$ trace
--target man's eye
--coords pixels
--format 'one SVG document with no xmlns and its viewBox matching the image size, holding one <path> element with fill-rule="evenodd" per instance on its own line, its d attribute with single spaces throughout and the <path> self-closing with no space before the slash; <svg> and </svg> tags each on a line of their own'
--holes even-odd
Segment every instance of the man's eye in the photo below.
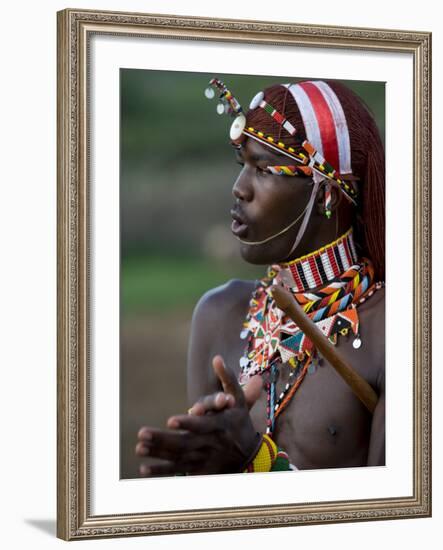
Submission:
<svg viewBox="0 0 443 550">
<path fill-rule="evenodd" d="M 260 176 L 264 176 L 269 174 L 269 171 L 265 168 L 256 167 L 256 171 Z"/>
</svg>

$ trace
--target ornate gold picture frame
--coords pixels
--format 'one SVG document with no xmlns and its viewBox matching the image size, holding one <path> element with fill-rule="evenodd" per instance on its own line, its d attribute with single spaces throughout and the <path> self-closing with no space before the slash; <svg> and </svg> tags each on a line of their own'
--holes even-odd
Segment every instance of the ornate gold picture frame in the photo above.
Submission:
<svg viewBox="0 0 443 550">
<path fill-rule="evenodd" d="M 260 21 L 243 21 L 146 14 L 103 12 L 69 9 L 58 13 L 58 363 L 58 473 L 57 534 L 66 540 L 87 538 L 256 528 L 341 522 L 426 517 L 431 515 L 431 274 L 430 234 L 431 230 L 431 129 L 430 125 L 431 93 L 431 33 L 290 24 Z M 94 290 L 91 286 L 91 264 L 96 260 L 91 242 L 95 212 L 91 200 L 91 185 L 94 169 L 91 163 L 91 152 L 96 146 L 93 133 L 91 95 L 97 68 L 90 50 L 96 36 L 111 41 L 119 38 L 140 43 L 148 39 L 160 48 L 168 41 L 190 41 L 203 47 L 241 45 L 282 49 L 310 48 L 320 52 L 344 51 L 356 56 L 377 52 L 382 63 L 384 55 L 399 55 L 409 59 L 412 70 L 411 94 L 413 170 L 411 176 L 411 232 L 408 243 L 411 259 L 413 294 L 407 303 L 413 321 L 410 335 L 404 336 L 411 344 L 410 397 L 405 397 L 411 412 L 411 467 L 409 473 L 411 489 L 407 494 L 356 498 L 285 502 L 263 502 L 258 505 L 191 506 L 178 509 L 155 509 L 155 502 L 150 503 L 148 512 L 142 507 L 129 513 L 126 508 L 106 513 L 94 509 L 93 481 L 100 465 L 91 459 L 91 442 L 94 438 L 95 417 L 93 413 L 95 384 L 91 355 L 94 345 Z M 189 480 L 172 480 L 181 483 Z M 157 488 L 163 483 L 159 478 Z"/>
</svg>

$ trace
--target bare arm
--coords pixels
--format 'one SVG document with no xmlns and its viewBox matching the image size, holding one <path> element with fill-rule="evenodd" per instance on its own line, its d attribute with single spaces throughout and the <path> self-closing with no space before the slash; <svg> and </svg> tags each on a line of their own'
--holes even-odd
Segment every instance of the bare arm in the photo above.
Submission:
<svg viewBox="0 0 443 550">
<path fill-rule="evenodd" d="M 373 415 L 371 429 L 367 466 L 380 466 L 385 465 L 385 380 L 384 373 L 380 375 L 379 388 L 379 398 Z"/>
<path fill-rule="evenodd" d="M 206 293 L 197 304 L 193 315 L 188 353 L 187 376 L 187 384 L 189 405 L 193 404 L 201 397 L 221 390 L 220 382 L 216 379 L 212 366 L 212 358 L 219 354 L 223 356 L 229 366 L 235 370 L 244 347 L 244 342 L 240 340 L 239 335 L 246 313 L 251 293 L 254 287 L 254 281 L 231 280 L 225 284 Z"/>
<path fill-rule="evenodd" d="M 208 292 L 200 299 L 195 308 L 192 319 L 187 361 L 187 388 L 188 402 L 189 406 L 193 405 L 201 396 L 208 395 L 221 389 L 219 384 L 213 374 L 211 366 L 211 359 L 216 353 L 216 349 L 220 347 L 217 336 L 217 314 L 217 305 L 219 289 L 215 289 Z"/>
<path fill-rule="evenodd" d="M 365 330 L 367 341 L 371 351 L 368 355 L 368 361 L 369 369 L 366 369 L 366 379 L 372 385 L 378 396 L 377 403 L 372 417 L 369 444 L 367 463 L 368 466 L 381 466 L 385 465 L 385 362 L 386 358 L 385 347 L 385 289 L 381 288 L 361 307 L 360 321 Z"/>
</svg>

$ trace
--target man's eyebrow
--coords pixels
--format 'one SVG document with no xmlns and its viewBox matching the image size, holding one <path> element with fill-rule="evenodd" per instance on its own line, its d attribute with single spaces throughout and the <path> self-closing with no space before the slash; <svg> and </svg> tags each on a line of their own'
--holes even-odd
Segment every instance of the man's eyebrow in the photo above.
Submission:
<svg viewBox="0 0 443 550">
<path fill-rule="evenodd" d="M 250 156 L 251 160 L 256 161 L 254 162 L 265 161 L 273 162 L 275 161 L 275 157 L 283 158 L 283 155 L 276 154 L 272 155 L 260 154 L 251 154 Z"/>
<path fill-rule="evenodd" d="M 286 156 L 278 153 L 276 153 L 273 155 L 262 154 L 256 153 L 251 153 L 253 154 L 249 155 L 250 159 L 255 162 L 265 161 L 272 162 L 278 162 L 274 159 L 277 157 L 280 159 L 285 157 Z M 242 157 L 244 156 L 242 150 L 240 149 L 236 149 L 235 152 Z"/>
</svg>

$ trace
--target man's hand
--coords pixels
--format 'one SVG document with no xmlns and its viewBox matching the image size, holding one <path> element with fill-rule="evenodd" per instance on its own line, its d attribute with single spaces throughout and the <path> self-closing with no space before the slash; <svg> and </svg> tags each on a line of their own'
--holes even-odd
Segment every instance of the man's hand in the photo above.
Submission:
<svg viewBox="0 0 443 550">
<path fill-rule="evenodd" d="M 141 465 L 140 472 L 143 476 L 170 475 L 177 473 L 203 474 L 240 472 L 254 454 L 261 440 L 261 436 L 255 431 L 249 415 L 249 409 L 260 395 L 262 384 L 260 376 L 254 377 L 243 391 L 232 371 L 225 366 L 221 356 L 215 356 L 213 360 L 214 371 L 224 391 L 203 397 L 191 407 L 189 415 L 177 415 L 169 418 L 167 424 L 168 430 L 162 430 L 146 427 L 140 428 L 136 450 L 138 456 L 148 456 L 165 460 L 162 464 Z"/>
<path fill-rule="evenodd" d="M 205 396 L 199 399 L 188 411 L 189 414 L 200 416 L 210 412 L 216 412 L 235 406 L 235 397 L 237 390 L 236 386 L 239 386 L 237 380 L 235 380 L 234 388 L 228 374 L 222 357 L 216 355 L 213 359 L 213 368 L 216 375 L 219 380 L 224 391 Z M 262 380 L 261 376 L 254 376 L 248 382 L 241 391 L 248 410 L 250 410 L 259 397 L 262 389 Z"/>
</svg>

